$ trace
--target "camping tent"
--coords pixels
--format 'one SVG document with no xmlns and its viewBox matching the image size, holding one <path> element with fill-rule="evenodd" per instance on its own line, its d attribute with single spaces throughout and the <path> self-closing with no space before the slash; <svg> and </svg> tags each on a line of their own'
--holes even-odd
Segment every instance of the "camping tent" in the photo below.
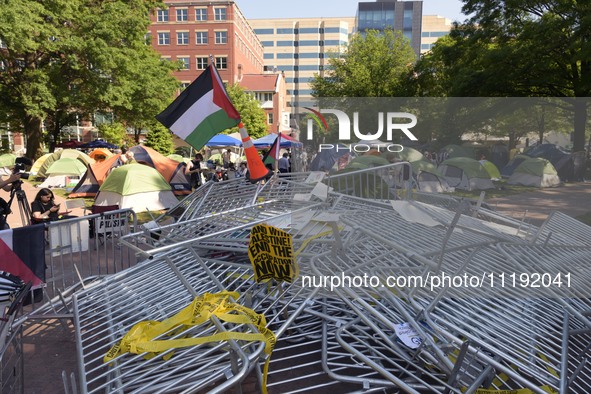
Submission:
<svg viewBox="0 0 591 394">
<path fill-rule="evenodd" d="M 237 147 L 242 145 L 242 142 L 239 140 L 230 136 L 222 134 L 217 134 L 208 141 L 205 145 L 210 148 L 221 147 Z"/>
<path fill-rule="evenodd" d="M 559 178 L 556 170 L 549 160 L 538 158 L 529 158 L 521 163 L 515 170 L 507 182 L 508 184 L 517 185 L 541 187 L 554 187 L 560 185 L 560 178 Z"/>
<path fill-rule="evenodd" d="M 424 159 L 410 162 L 412 168 L 413 176 L 417 184 L 417 187 L 420 191 L 434 193 L 438 193 L 451 191 L 449 184 L 445 178 L 435 165 L 427 160 Z"/>
<path fill-rule="evenodd" d="M 102 140 L 94 140 L 94 141 L 86 143 L 83 144 L 79 146 L 79 148 L 88 149 L 101 148 L 112 149 L 116 149 L 119 147 L 115 145 Z"/>
<path fill-rule="evenodd" d="M 500 170 L 501 175 L 505 178 L 509 178 L 513 173 L 516 168 L 524 161 L 530 158 L 529 156 L 519 154 L 515 156 L 508 162 L 508 164 Z"/>
<path fill-rule="evenodd" d="M 184 163 L 188 164 L 191 160 L 190 158 L 186 158 L 178 154 L 171 154 L 165 157 L 176 161 L 180 163 Z"/>
<path fill-rule="evenodd" d="M 16 155 L 8 153 L 0 155 L 0 167 L 12 167 L 15 165 Z"/>
<path fill-rule="evenodd" d="M 310 164 L 310 171 L 327 171 L 331 170 L 336 163 L 338 163 L 340 158 L 346 155 L 347 163 L 349 158 L 352 154 L 352 152 L 349 152 L 349 148 L 342 144 L 334 144 L 331 148 L 327 149 L 324 148 L 318 152 L 319 153 L 315 156 Z"/>
<path fill-rule="evenodd" d="M 99 157 L 104 156 L 104 158 L 106 158 L 112 156 L 113 154 L 112 152 L 105 148 L 98 148 L 89 153 L 89 157 L 93 158 L 95 160 L 100 160 L 96 158 Z"/>
<path fill-rule="evenodd" d="M 472 148 L 451 144 L 441 149 L 439 153 L 438 162 L 442 162 L 448 159 L 453 158 L 464 157 L 473 159 L 475 156 L 474 152 Z"/>
<path fill-rule="evenodd" d="M 499 180 L 501 179 L 501 175 L 498 169 L 495 165 L 495 164 L 490 161 L 486 160 L 479 160 L 480 164 L 483 166 L 490 176 L 491 180 Z"/>
<path fill-rule="evenodd" d="M 145 164 L 156 169 L 167 181 L 171 185 L 174 195 L 189 195 L 192 191 L 191 187 L 184 172 L 186 167 L 186 163 L 180 163 L 172 159 L 168 158 L 151 148 L 139 145 L 131 148 L 129 150 L 134 153 L 134 157 L 137 162 L 141 164 Z"/>
<path fill-rule="evenodd" d="M 44 178 L 48 175 L 46 172 L 50 165 L 54 162 L 62 158 L 72 158 L 76 159 L 80 161 L 84 164 L 90 164 L 94 163 L 94 160 L 84 153 L 76 150 L 68 149 L 63 150 L 59 150 L 55 152 L 45 159 L 45 160 L 38 170 L 37 175 L 38 178 Z"/>
<path fill-rule="evenodd" d="M 364 169 L 372 167 L 376 167 L 391 164 L 388 160 L 379 156 L 371 155 L 365 155 L 354 158 L 347 166 L 346 169 Z"/>
<path fill-rule="evenodd" d="M 477 160 L 465 157 L 455 157 L 457 158 L 446 159 L 439 167 L 439 169 L 447 181 L 449 185 L 458 189 L 467 190 L 481 190 L 494 188 L 494 184 L 492 182 L 489 174 L 481 164 Z"/>
<path fill-rule="evenodd" d="M 95 205 L 101 206 L 118 205 L 120 209 L 127 208 L 131 208 L 136 212 L 140 212 L 148 210 L 161 210 L 170 208 L 179 202 L 171 190 L 171 187 L 157 170 L 148 166 L 134 163 L 119 167 L 113 170 L 101 186 L 95 200 Z"/>
<path fill-rule="evenodd" d="M 562 181 L 570 181 L 575 179 L 574 172 L 575 172 L 573 155 L 563 150 L 555 144 L 542 144 L 536 145 L 527 150 L 524 154 L 530 157 L 536 157 L 545 159 L 551 162 L 558 174 L 558 175 Z"/>
<path fill-rule="evenodd" d="M 34 162 L 29 172 L 34 175 L 36 175 L 43 164 L 48 157 L 52 156 L 52 153 L 48 153 L 43 155 Z"/>
<path fill-rule="evenodd" d="M 56 175 L 68 175 L 79 176 L 85 173 L 87 169 L 86 165 L 79 160 L 67 157 L 65 157 L 53 162 L 46 171 L 46 174 L 55 176 Z"/>
<path fill-rule="evenodd" d="M 119 159 L 122 154 L 117 154 L 106 159 L 106 160 L 89 165 L 87 171 L 77 185 L 69 195 L 68 198 L 89 197 L 95 197 L 104 181 L 110 172 L 112 170 L 122 164 Z"/>
</svg>

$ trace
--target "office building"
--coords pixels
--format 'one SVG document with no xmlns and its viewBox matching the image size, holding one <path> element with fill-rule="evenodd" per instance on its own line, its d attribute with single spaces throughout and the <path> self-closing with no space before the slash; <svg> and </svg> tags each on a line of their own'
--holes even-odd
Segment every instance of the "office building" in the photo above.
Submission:
<svg viewBox="0 0 591 394">
<path fill-rule="evenodd" d="M 356 31 L 363 33 L 368 30 L 375 30 L 382 31 L 387 29 L 391 29 L 401 31 L 405 37 L 409 40 L 413 49 L 418 56 L 420 53 L 421 44 L 422 18 L 422 1 L 378 0 L 374 2 L 359 2 L 356 21 Z"/>
<path fill-rule="evenodd" d="M 421 49 L 421 53 L 425 53 L 431 50 L 431 49 L 437 40 L 442 37 L 448 35 L 453 26 L 451 19 L 436 15 L 425 15 L 422 19 Z"/>
</svg>

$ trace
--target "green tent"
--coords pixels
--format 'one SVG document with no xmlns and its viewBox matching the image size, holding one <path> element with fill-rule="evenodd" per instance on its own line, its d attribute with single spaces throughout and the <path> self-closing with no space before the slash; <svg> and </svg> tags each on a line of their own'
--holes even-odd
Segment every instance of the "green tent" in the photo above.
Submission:
<svg viewBox="0 0 591 394">
<path fill-rule="evenodd" d="M 181 163 L 188 163 L 192 160 L 190 158 L 186 158 L 178 154 L 171 154 L 166 157 Z"/>
<path fill-rule="evenodd" d="M 450 186 L 464 190 L 481 190 L 494 188 L 494 185 L 488 172 L 477 160 L 465 157 L 456 157 L 444 161 L 439 167 L 440 172 L 442 173 Z"/>
<path fill-rule="evenodd" d="M 426 160 L 423 154 L 419 151 L 415 149 L 408 147 L 404 147 L 402 151 L 400 152 L 395 152 L 393 156 L 403 161 L 413 162 L 420 161 L 420 160 L 427 161 Z M 386 155 L 390 155 L 393 153 L 386 153 Z"/>
<path fill-rule="evenodd" d="M 548 160 L 540 158 L 529 158 L 521 163 L 514 171 L 507 183 L 517 185 L 541 187 L 554 187 L 560 185 L 560 179 L 554 166 Z"/>
<path fill-rule="evenodd" d="M 472 148 L 452 144 L 445 146 L 441 151 L 446 152 L 448 160 L 450 158 L 466 157 L 467 158 L 474 158 L 474 152 Z"/>
<path fill-rule="evenodd" d="M 363 169 L 371 167 L 383 166 L 385 165 L 392 164 L 387 160 L 379 156 L 371 155 L 366 155 L 357 157 L 350 162 L 347 167 L 348 168 Z"/>
<path fill-rule="evenodd" d="M 46 174 L 54 176 L 59 175 L 69 175 L 80 176 L 85 173 L 87 169 L 86 165 L 79 160 L 73 158 L 65 157 L 53 162 L 46 171 Z"/>
<path fill-rule="evenodd" d="M 8 153 L 0 155 L 0 167 L 12 167 L 15 165 L 16 155 Z"/>
<path fill-rule="evenodd" d="M 84 153 L 73 149 L 66 149 L 57 151 L 48 156 L 40 167 L 37 173 L 37 178 L 45 178 L 47 175 L 47 169 L 56 161 L 62 158 L 71 158 L 76 159 L 80 161 L 84 164 L 92 164 L 96 161 Z"/>
<path fill-rule="evenodd" d="M 499 180 L 501 179 L 501 175 L 498 169 L 495 165 L 495 164 L 490 161 L 486 160 L 480 160 L 481 165 L 483 166 L 490 176 L 491 179 L 495 180 Z"/>
<path fill-rule="evenodd" d="M 108 176 L 100 188 L 95 200 L 95 205 L 104 206 L 111 206 L 116 205 L 120 208 L 130 208 L 137 212 L 149 210 L 159 210 L 171 208 L 179 202 L 171 190 L 171 186 L 157 170 L 149 166 L 136 163 L 124 165 L 114 169 Z"/>
</svg>

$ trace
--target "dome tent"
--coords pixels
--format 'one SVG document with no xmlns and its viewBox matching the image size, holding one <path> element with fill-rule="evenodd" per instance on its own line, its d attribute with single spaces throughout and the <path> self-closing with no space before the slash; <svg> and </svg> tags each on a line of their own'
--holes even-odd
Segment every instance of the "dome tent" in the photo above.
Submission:
<svg viewBox="0 0 591 394">
<path fill-rule="evenodd" d="M 491 179 L 494 180 L 499 180 L 501 179 L 501 175 L 498 168 L 495 165 L 495 164 L 490 161 L 486 160 L 479 160 L 480 163 L 485 169 L 489 174 Z"/>
<path fill-rule="evenodd" d="M 474 190 L 482 190 L 494 188 L 490 175 L 484 167 L 477 160 L 464 157 L 455 157 L 457 158 L 446 159 L 439 167 L 439 169 L 444 176 L 450 186 L 460 189 L 469 191 Z"/>
<path fill-rule="evenodd" d="M 554 187 L 560 185 L 560 179 L 556 170 L 549 160 L 539 158 L 531 158 L 522 162 L 515 170 L 507 182 L 508 184 L 517 185 L 541 187 Z"/>
<path fill-rule="evenodd" d="M 46 172 L 50 165 L 56 161 L 62 158 L 72 158 L 81 161 L 84 165 L 93 164 L 95 161 L 84 153 L 76 150 L 70 149 L 66 149 L 57 151 L 47 157 L 39 169 L 36 176 L 39 178 L 44 178 L 48 175 Z"/>
<path fill-rule="evenodd" d="M 149 166 L 134 163 L 122 166 L 115 169 L 109 174 L 105 181 L 101 186 L 95 200 L 95 205 L 101 206 L 118 205 L 120 209 L 127 208 L 131 208 L 136 212 L 140 212 L 148 210 L 160 210 L 167 209 L 177 204 L 178 200 L 172 192 L 171 187 L 160 173 L 153 168 Z"/>
</svg>

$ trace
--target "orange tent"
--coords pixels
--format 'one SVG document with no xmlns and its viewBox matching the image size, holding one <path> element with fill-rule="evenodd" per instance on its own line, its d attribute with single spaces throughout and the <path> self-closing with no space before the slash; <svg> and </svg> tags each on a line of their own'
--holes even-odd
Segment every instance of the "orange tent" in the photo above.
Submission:
<svg viewBox="0 0 591 394">
<path fill-rule="evenodd" d="M 90 157 L 96 160 L 100 160 L 100 157 L 103 156 L 106 158 L 112 156 L 113 154 L 112 152 L 105 148 L 96 148 L 98 149 L 94 149 L 89 155 Z M 96 157 L 98 156 L 99 158 Z"/>
</svg>

